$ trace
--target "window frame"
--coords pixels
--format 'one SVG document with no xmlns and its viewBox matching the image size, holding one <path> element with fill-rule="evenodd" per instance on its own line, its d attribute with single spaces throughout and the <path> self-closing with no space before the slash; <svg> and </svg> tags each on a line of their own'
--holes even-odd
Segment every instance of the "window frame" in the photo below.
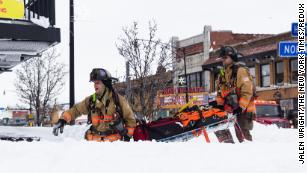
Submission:
<svg viewBox="0 0 307 173">
<path fill-rule="evenodd" d="M 274 72 L 275 78 L 275 82 L 274 80 L 275 85 L 282 86 L 284 83 L 284 76 L 285 72 L 283 66 L 284 68 L 284 62 L 282 61 L 277 61 L 274 63 L 275 67 L 275 74 Z M 277 74 L 278 68 L 277 70 L 278 65 L 276 65 L 281 63 L 282 64 L 282 68 L 280 69 L 282 69 L 282 73 L 278 73 Z M 278 75 L 281 75 L 282 74 L 282 82 L 280 83 L 278 83 L 277 78 Z"/>
<path fill-rule="evenodd" d="M 249 72 L 252 77 L 253 77 L 253 81 L 255 85 L 257 84 L 256 81 L 256 66 L 248 66 Z M 253 74 L 251 72 L 251 70 L 249 69 L 253 68 L 255 73 L 254 72 L 254 77 Z"/>
<path fill-rule="evenodd" d="M 197 87 L 197 73 L 192 73 L 190 74 L 189 75 L 189 88 Z M 193 79 L 194 78 L 193 83 L 192 81 L 191 79 Z M 192 82 L 193 84 L 193 85 L 192 87 Z"/>
<path fill-rule="evenodd" d="M 270 64 L 268 63 L 264 63 L 266 64 L 261 64 L 260 67 L 260 86 L 263 87 L 270 87 L 271 83 L 270 85 Z M 262 67 L 264 66 L 268 66 L 269 71 L 268 75 L 263 76 L 263 72 L 262 74 L 263 70 Z M 269 77 L 269 85 L 268 86 L 264 86 L 263 83 L 264 79 L 263 81 L 264 77 Z"/>
<path fill-rule="evenodd" d="M 289 80 L 291 84 L 298 84 L 298 80 L 295 82 L 294 83 L 292 79 L 293 77 L 292 64 L 290 63 L 296 60 L 298 64 L 298 59 L 290 59 L 289 62 L 289 66 L 290 80 Z M 298 69 L 297 67 L 296 74 L 298 77 Z M 297 63 L 296 65 L 298 65 Z"/>
<path fill-rule="evenodd" d="M 187 74 L 186 84 L 188 87 L 189 88 L 198 87 L 202 87 L 203 82 L 202 77 L 202 73 L 203 71 L 199 72 L 197 72 L 189 74 Z M 192 87 L 192 82 L 191 80 L 192 76 L 195 77 L 195 86 Z M 185 78 L 185 75 L 179 75 L 178 78 L 182 77 Z"/>
</svg>

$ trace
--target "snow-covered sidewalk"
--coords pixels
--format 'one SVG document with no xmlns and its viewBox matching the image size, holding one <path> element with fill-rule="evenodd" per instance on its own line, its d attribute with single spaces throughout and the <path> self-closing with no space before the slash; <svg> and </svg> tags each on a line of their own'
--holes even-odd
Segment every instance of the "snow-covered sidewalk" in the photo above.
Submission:
<svg viewBox="0 0 307 173">
<path fill-rule="evenodd" d="M 54 137 L 51 132 L 52 128 L 34 127 L 0 127 L 0 134 L 14 134 L 30 136 L 38 136 L 43 139 L 39 142 L 12 142 L 0 141 L 0 172 L 3 173 L 65 173 L 112 172 L 168 173 L 177 172 L 205 172 L 210 173 L 215 172 L 219 173 L 234 172 L 238 173 L 242 172 L 255 173 L 297 173 L 306 172 L 307 169 L 298 165 L 297 159 L 298 155 L 297 132 L 295 129 L 279 129 L 274 126 L 264 126 L 259 124 L 255 124 L 255 128 L 252 132 L 254 137 L 254 142 L 248 142 L 240 144 L 222 144 L 218 143 L 214 135 L 209 133 L 212 143 L 208 144 L 202 136 L 187 142 L 173 143 L 143 142 L 132 142 L 128 143 L 122 142 L 107 143 L 87 142 L 82 139 L 87 126 L 77 126 L 65 127 L 64 134 L 58 137 Z"/>
</svg>

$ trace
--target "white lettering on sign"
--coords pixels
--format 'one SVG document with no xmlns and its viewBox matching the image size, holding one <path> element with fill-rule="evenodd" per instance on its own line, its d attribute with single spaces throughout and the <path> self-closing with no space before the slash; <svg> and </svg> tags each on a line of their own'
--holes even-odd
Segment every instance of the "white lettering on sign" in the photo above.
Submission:
<svg viewBox="0 0 307 173">
<path fill-rule="evenodd" d="M 306 67 L 305 50 L 305 6 L 304 2 L 299 4 L 298 13 L 298 49 L 297 47 L 298 53 L 298 160 L 301 165 L 305 164 L 305 116 L 306 94 L 305 87 L 306 89 L 305 83 L 306 85 L 305 72 Z"/>
<path fill-rule="evenodd" d="M 297 52 L 297 46 L 293 45 L 289 45 L 284 47 L 284 52 L 287 54 L 296 54 Z"/>
</svg>

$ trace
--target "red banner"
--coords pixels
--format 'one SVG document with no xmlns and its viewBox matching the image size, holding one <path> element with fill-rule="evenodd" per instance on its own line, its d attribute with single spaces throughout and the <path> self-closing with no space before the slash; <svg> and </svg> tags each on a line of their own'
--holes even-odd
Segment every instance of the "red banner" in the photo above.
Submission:
<svg viewBox="0 0 307 173">
<path fill-rule="evenodd" d="M 184 93 L 186 92 L 186 88 L 168 88 L 163 90 L 160 92 L 164 95 L 168 95 L 178 93 Z M 188 93 L 196 93 L 205 92 L 205 89 L 202 87 L 191 87 L 193 88 L 188 88 Z"/>
</svg>

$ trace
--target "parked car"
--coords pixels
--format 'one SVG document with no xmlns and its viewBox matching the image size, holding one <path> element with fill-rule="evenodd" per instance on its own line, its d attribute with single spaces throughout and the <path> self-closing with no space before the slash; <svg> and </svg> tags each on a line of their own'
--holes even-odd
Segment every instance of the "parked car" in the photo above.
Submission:
<svg viewBox="0 0 307 173">
<path fill-rule="evenodd" d="M 15 126 L 27 126 L 28 123 L 27 123 L 26 119 L 15 119 L 12 125 Z"/>
<path fill-rule="evenodd" d="M 287 117 L 284 117 L 283 112 L 279 104 L 278 104 L 274 101 L 267 101 L 261 100 L 257 100 L 255 101 L 256 111 L 256 121 L 260 123 L 268 125 L 273 124 L 277 125 L 280 128 L 291 128 L 291 124 Z"/>
<path fill-rule="evenodd" d="M 26 119 L 16 119 L 8 118 L 4 118 L 2 119 L 0 124 L 4 126 L 27 126 L 28 123 L 27 123 Z"/>
</svg>

